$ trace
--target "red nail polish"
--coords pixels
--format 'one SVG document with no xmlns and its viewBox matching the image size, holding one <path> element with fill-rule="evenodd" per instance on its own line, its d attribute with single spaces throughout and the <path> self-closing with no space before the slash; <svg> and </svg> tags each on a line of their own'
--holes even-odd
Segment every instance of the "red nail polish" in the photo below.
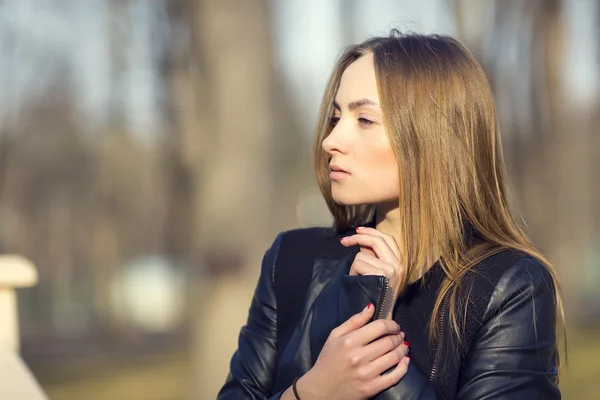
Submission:
<svg viewBox="0 0 600 400">
<path fill-rule="evenodd" d="M 345 237 L 341 237 L 343 238 L 340 238 L 340 242 L 343 242 L 345 239 Z"/>
<path fill-rule="evenodd" d="M 404 341 L 404 345 L 407 347 L 410 347 L 410 345 L 408 341 Z"/>
<path fill-rule="evenodd" d="M 368 310 L 370 310 L 373 305 L 372 303 L 369 303 L 367 307 Z"/>
</svg>

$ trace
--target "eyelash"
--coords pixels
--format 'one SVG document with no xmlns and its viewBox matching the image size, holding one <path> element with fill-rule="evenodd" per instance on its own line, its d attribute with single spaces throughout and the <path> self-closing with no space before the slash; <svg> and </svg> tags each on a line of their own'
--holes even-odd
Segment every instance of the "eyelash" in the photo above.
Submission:
<svg viewBox="0 0 600 400">
<path fill-rule="evenodd" d="M 374 124 L 374 122 L 365 118 L 359 118 L 358 120 L 361 125 L 369 126 L 373 124 Z M 338 117 L 331 117 L 329 121 L 329 123 L 331 127 L 335 127 L 339 121 L 341 119 Z"/>
<path fill-rule="evenodd" d="M 364 125 L 368 125 L 367 126 L 374 124 L 374 122 L 365 118 L 359 118 L 359 122 Z"/>
</svg>

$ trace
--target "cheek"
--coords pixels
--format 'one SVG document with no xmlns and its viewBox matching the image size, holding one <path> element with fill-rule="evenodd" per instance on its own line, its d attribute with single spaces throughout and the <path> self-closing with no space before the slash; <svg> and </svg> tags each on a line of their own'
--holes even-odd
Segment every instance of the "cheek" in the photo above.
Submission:
<svg viewBox="0 0 600 400">
<path fill-rule="evenodd" d="M 392 150 L 386 142 L 386 146 L 379 146 L 368 153 L 368 159 L 366 163 L 367 168 L 365 172 L 367 172 L 369 180 L 380 190 L 384 190 L 387 192 L 392 192 L 398 195 L 399 189 L 398 167 L 396 159 Z"/>
<path fill-rule="evenodd" d="M 352 164 L 353 176 L 347 181 L 332 184 L 332 194 L 335 201 L 342 204 L 369 204 L 386 203 L 390 201 L 397 201 L 400 191 L 398 171 L 398 165 L 393 151 L 387 139 L 387 135 L 383 132 L 375 132 L 362 140 L 357 140 L 349 153 L 353 161 Z"/>
</svg>

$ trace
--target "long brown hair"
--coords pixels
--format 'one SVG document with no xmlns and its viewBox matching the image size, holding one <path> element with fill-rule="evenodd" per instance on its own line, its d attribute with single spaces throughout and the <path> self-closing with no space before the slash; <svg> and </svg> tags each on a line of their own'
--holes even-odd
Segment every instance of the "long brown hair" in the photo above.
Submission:
<svg viewBox="0 0 600 400">
<path fill-rule="evenodd" d="M 564 333 L 564 312 L 555 269 L 535 247 L 510 210 L 507 197 L 506 175 L 494 102 L 488 80 L 476 58 L 460 43 L 451 37 L 435 35 L 402 34 L 393 30 L 389 37 L 376 37 L 347 49 L 339 59 L 330 78 L 322 101 L 314 152 L 318 183 L 334 219 L 335 228 L 340 231 L 368 222 L 373 217 L 374 205 L 347 206 L 336 204 L 331 196 L 328 157 L 320 145 L 333 129 L 329 123 L 334 111 L 332 105 L 342 74 L 351 63 L 366 54 L 372 52 L 384 123 L 397 161 L 400 180 L 401 238 L 400 246 L 406 273 L 400 289 L 421 277 L 431 254 L 438 255 L 446 276 L 439 293 L 430 324 L 430 340 L 437 340 L 437 323 L 443 299 L 449 296 L 449 321 L 456 335 L 460 339 L 465 319 L 457 313 L 457 291 L 467 273 L 479 262 L 504 249 L 513 249 L 527 254 L 541 261 L 547 268 L 554 282 L 557 332 L 566 341 Z M 476 245 L 467 239 L 469 232 L 480 239 Z"/>
</svg>

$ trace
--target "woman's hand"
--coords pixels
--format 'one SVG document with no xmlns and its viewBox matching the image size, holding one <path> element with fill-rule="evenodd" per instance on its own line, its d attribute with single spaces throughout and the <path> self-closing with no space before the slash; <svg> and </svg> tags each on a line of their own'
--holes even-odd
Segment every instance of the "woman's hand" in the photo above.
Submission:
<svg viewBox="0 0 600 400">
<path fill-rule="evenodd" d="M 348 247 L 356 245 L 360 245 L 360 251 L 356 256 L 350 270 L 350 275 L 378 275 L 388 277 L 395 300 L 401 280 L 404 271 L 401 265 L 400 254 L 398 246 L 395 240 L 391 235 L 385 234 L 375 229 L 366 227 L 360 227 L 356 230 L 358 234 L 342 238 L 341 242 L 344 246 Z"/>
<path fill-rule="evenodd" d="M 313 368 L 298 380 L 297 385 L 298 393 L 303 400 L 338 399 L 367 399 L 397 383 L 407 373 L 409 361 L 407 345 L 397 323 L 391 320 L 378 320 L 368 323 L 374 314 L 374 306 L 370 304 L 360 313 L 355 315 L 339 326 L 332 330 Z M 285 392 L 285 398 L 294 399 L 291 388 Z M 390 372 L 382 374 L 391 368 Z"/>
</svg>

